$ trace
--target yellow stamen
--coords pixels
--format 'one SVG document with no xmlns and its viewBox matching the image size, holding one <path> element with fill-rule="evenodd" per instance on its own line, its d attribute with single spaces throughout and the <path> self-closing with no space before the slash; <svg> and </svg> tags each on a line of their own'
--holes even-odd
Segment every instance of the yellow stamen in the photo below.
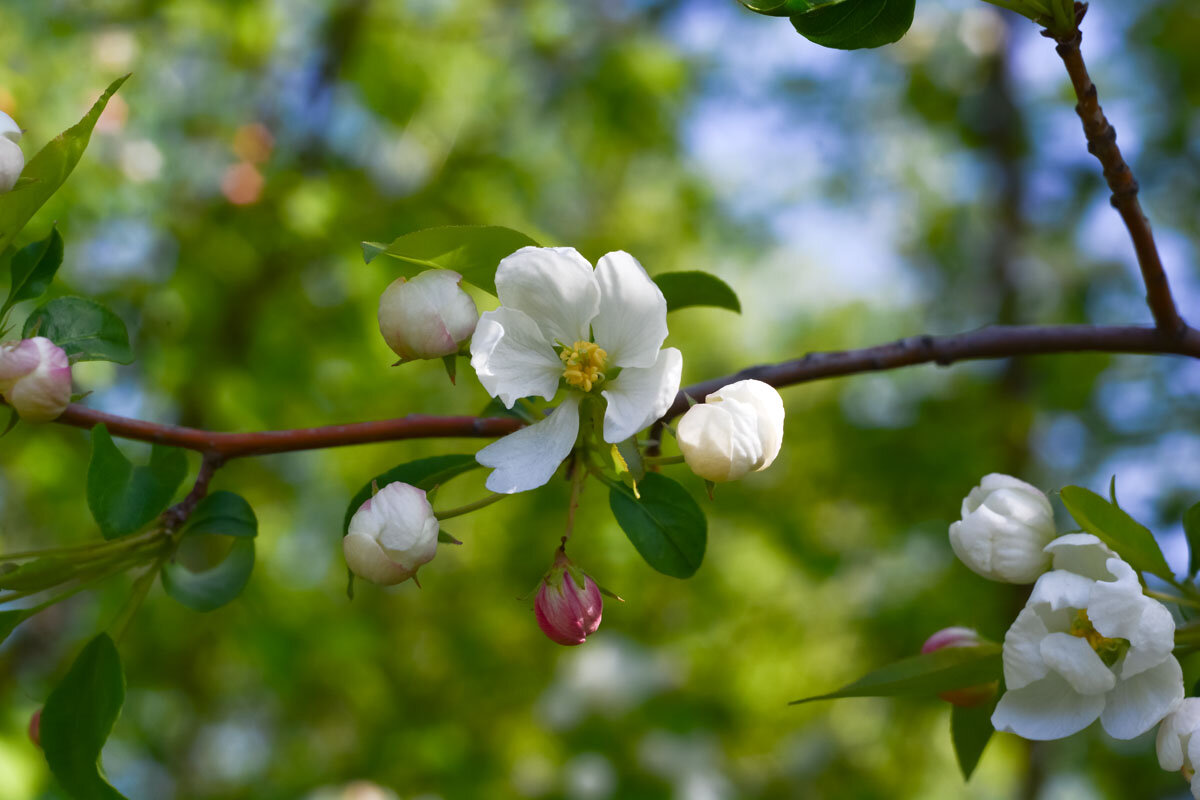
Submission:
<svg viewBox="0 0 1200 800">
<path fill-rule="evenodd" d="M 563 377 L 569 385 L 579 388 L 586 392 L 590 392 L 594 385 L 603 382 L 607 358 L 607 352 L 594 343 L 583 341 L 577 341 L 571 346 L 564 346 L 560 352 L 560 357 L 565 366 Z"/>
<path fill-rule="evenodd" d="M 1126 639 L 1105 637 L 1099 633 L 1091 622 L 1085 610 L 1080 609 L 1071 623 L 1068 633 L 1073 636 L 1084 639 L 1106 665 L 1111 667 L 1129 648 L 1130 644 Z"/>
</svg>

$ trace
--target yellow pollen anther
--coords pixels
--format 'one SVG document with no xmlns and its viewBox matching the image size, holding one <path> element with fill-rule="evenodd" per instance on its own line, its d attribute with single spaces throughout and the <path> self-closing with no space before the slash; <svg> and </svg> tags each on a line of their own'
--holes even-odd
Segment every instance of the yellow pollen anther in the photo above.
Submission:
<svg viewBox="0 0 1200 800">
<path fill-rule="evenodd" d="M 1112 666 L 1129 647 L 1129 643 L 1126 639 L 1105 637 L 1097 631 L 1088 616 L 1086 610 L 1080 609 L 1076 613 L 1076 617 L 1071 623 L 1068 633 L 1073 636 L 1084 639 L 1095 652 L 1099 655 L 1106 665 Z"/>
<path fill-rule="evenodd" d="M 563 377 L 569 385 L 579 388 L 589 393 L 595 385 L 603 381 L 608 353 L 593 342 L 577 341 L 571 346 L 564 346 L 560 352 L 560 357 L 565 366 Z"/>
</svg>

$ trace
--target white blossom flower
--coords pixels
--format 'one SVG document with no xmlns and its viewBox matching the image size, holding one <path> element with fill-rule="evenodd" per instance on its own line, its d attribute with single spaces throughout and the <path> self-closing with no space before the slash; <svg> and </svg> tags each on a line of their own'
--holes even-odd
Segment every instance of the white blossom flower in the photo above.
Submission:
<svg viewBox="0 0 1200 800">
<path fill-rule="evenodd" d="M 1035 740 L 1059 739 L 1080 731 L 1099 718 L 1104 729 L 1116 739 L 1129 739 L 1144 733 L 1165 716 L 1183 697 L 1182 670 L 1173 655 L 1175 624 L 1170 612 L 1160 603 L 1144 595 L 1135 570 L 1091 534 L 1071 534 L 1054 539 L 1046 548 L 1055 569 L 1040 576 L 1026 605 L 1004 637 L 1003 660 L 1006 689 L 991 719 L 995 728 Z"/>
<path fill-rule="evenodd" d="M 380 330 L 389 347 L 404 360 L 439 358 L 457 353 L 461 344 L 472 335 L 479 317 L 473 300 L 461 287 L 462 276 L 455 272 L 439 269 L 424 271 L 410 280 L 401 277 L 388 286 L 381 295 L 378 316 Z"/>
<path fill-rule="evenodd" d="M 951 524 L 949 534 L 951 547 L 960 560 L 971 570 L 988 579 L 1012 583 L 1031 583 L 1049 567 L 1050 557 L 1044 548 L 1056 535 L 1052 508 L 1045 494 L 1035 487 L 1014 477 L 994 473 L 985 476 L 979 486 L 972 489 L 961 505 L 962 520 Z"/>
<path fill-rule="evenodd" d="M 8 192 L 14 187 L 25 165 L 24 155 L 18 143 L 22 134 L 21 130 L 10 116 L 0 110 L 0 193 Z"/>
<path fill-rule="evenodd" d="M 665 298 L 636 259 L 620 250 L 601 257 L 595 269 L 574 249 L 525 247 L 501 261 L 495 278 L 501 307 L 482 314 L 471 343 L 471 363 L 486 390 L 510 408 L 522 397 L 537 396 L 552 400 L 564 381 L 568 392 L 549 417 L 483 448 L 477 455 L 478 462 L 494 469 L 485 483 L 493 492 L 514 493 L 545 485 L 576 443 L 580 426 L 580 405 L 585 397 L 602 396 L 607 403 L 602 426 L 603 441 L 616 444 L 638 433 L 667 411 L 678 391 L 683 361 L 678 349 L 661 347 L 667 334 Z"/>
<path fill-rule="evenodd" d="M 1200 698 L 1186 698 L 1161 722 L 1156 741 L 1156 748 L 1160 766 L 1167 771 L 1180 771 L 1186 780 L 1190 781 L 1193 798 L 1200 800 L 1200 779 L 1196 768 L 1200 763 L 1200 736 L 1195 735 L 1200 731 Z"/>
<path fill-rule="evenodd" d="M 439 524 L 424 491 L 403 482 L 394 482 L 386 485 L 356 511 L 350 522 L 347 535 L 343 539 L 344 554 L 349 567 L 354 574 L 376 584 L 391 585 L 399 583 L 415 575 L 418 568 L 433 559 L 436 553 Z"/>
<path fill-rule="evenodd" d="M 676 429 L 678 442 L 687 465 L 699 476 L 715 483 L 739 479 L 752 471 L 761 471 L 771 465 L 781 449 L 785 413 L 781 396 L 772 386 L 757 380 L 743 380 L 728 385 L 708 395 L 704 404 L 698 404 L 689 409 L 680 420 Z"/>
</svg>

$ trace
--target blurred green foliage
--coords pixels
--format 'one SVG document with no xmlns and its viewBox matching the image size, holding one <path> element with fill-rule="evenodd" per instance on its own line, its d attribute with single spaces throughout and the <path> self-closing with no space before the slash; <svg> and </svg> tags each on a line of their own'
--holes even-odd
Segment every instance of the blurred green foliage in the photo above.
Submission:
<svg viewBox="0 0 1200 800">
<path fill-rule="evenodd" d="M 683 349 L 685 383 L 801 353 L 1003 321 L 1146 321 L 1135 271 L 1072 111 L 1062 67 L 1033 27 L 966 0 L 922 3 L 906 39 L 874 53 L 829 53 L 801 40 L 786 21 L 756 16 L 722 0 L 446 1 L 19 0 L 0 6 L 0 106 L 26 128 L 26 154 L 77 119 L 111 79 L 132 70 L 75 173 L 17 243 L 44 236 L 56 220 L 67 247 L 55 293 L 96 295 L 129 324 L 138 361 L 76 367 L 88 403 L 115 413 L 220 430 L 297 427 L 416 413 L 478 413 L 488 398 L 468 373 L 452 388 L 437 362 L 396 367 L 375 326 L 376 298 L 397 272 L 389 258 L 363 265 L 358 245 L 438 224 L 500 224 L 595 257 L 624 248 L 654 273 L 699 268 L 718 274 L 741 295 L 744 314 L 693 308 L 672 315 L 670 343 Z M 1085 356 L 870 375 L 787 390 L 788 441 L 771 470 L 719 489 L 709 511 L 709 549 L 698 575 L 684 583 L 648 569 L 616 526 L 596 485 L 585 492 L 570 555 L 627 602 L 608 604 L 602 629 L 579 649 L 560 649 L 538 632 L 526 594 L 549 564 L 564 521 L 568 487 L 556 484 L 446 524 L 464 546 L 445 546 L 415 585 L 384 591 L 362 585 L 350 603 L 338 544 L 346 501 L 370 476 L 415 457 L 464 451 L 478 442 L 419 441 L 234 461 L 213 482 L 248 498 L 259 519 L 258 566 L 241 600 L 207 615 L 192 612 L 155 589 L 120 647 L 130 693 L 104 757 L 112 782 L 131 798 L 480 798 L 1110 798 L 1178 796 L 1184 786 L 1157 768 L 1150 739 L 1115 743 L 1096 731 L 1038 748 L 998 735 L 965 788 L 949 748 L 948 707 L 937 702 L 858 700 L 787 707 L 915 651 L 933 630 L 965 623 L 998 640 L 1024 600 L 1019 590 L 988 584 L 951 559 L 945 532 L 962 496 L 986 471 L 1012 471 L 1048 489 L 1076 482 L 1100 491 L 1115 470 L 1123 505 L 1162 535 L 1179 569 L 1179 517 L 1200 489 L 1196 368 L 1170 360 Z M 1142 184 L 1185 315 L 1196 298 L 1196 62 L 1200 32 L 1190 0 L 1092 4 L 1083 49 Z M 83 644 L 111 620 L 130 586 L 119 582 L 35 617 L 0 648 L 0 795 L 13 800 L 60 797 L 24 727 Z M 12 550 L 99 538 L 85 501 L 88 437 L 72 428 L 21 426 L 0 442 L 0 546 Z M 479 496 L 481 474 L 447 486 L 438 503 L 452 506 Z"/>
</svg>

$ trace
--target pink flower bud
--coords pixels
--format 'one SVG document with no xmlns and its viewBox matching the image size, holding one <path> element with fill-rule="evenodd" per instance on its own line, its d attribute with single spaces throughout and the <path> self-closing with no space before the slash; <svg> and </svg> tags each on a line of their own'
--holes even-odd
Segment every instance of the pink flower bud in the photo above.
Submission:
<svg viewBox="0 0 1200 800">
<path fill-rule="evenodd" d="M 378 315 L 380 330 L 389 347 L 404 360 L 439 358 L 457 353 L 462 343 L 472 336 L 478 320 L 478 313 L 473 300 L 461 287 L 462 277 L 456 272 L 438 269 L 425 271 L 410 280 L 399 278 L 386 288 L 381 297 Z"/>
<path fill-rule="evenodd" d="M 982 639 L 975 630 L 963 627 L 949 627 L 935 633 L 927 639 L 921 649 L 923 655 L 945 648 L 954 647 L 974 647 L 982 644 Z M 940 698 L 958 707 L 967 708 L 980 706 L 992 699 L 998 690 L 998 681 L 993 681 L 986 684 L 948 691 L 939 694 Z"/>
<path fill-rule="evenodd" d="M 593 579 L 574 566 L 566 556 L 564 548 L 560 546 L 551 569 L 543 578 L 535 602 L 535 612 L 539 626 L 548 637 L 559 644 L 570 646 L 582 644 L 588 636 L 597 630 L 601 621 L 603 601 L 601 591 Z"/>
<path fill-rule="evenodd" d="M 71 395 L 71 372 L 68 359 L 64 351 L 47 338 L 38 337 L 0 346 L 0 394 L 17 412 L 23 420 L 34 422 L 50 421 L 60 416 L 69 404 Z"/>
<path fill-rule="evenodd" d="M 384 487 L 362 505 L 351 519 L 347 535 L 343 539 L 343 549 L 348 566 L 355 575 L 380 585 L 394 585 L 413 577 L 420 566 L 432 560 L 436 554 L 439 525 L 424 491 L 403 482 L 393 482 Z"/>
<path fill-rule="evenodd" d="M 31 740 L 36 746 L 41 747 L 40 736 L 40 722 L 42 714 L 42 709 L 40 708 L 33 713 L 30 720 L 28 733 Z"/>
</svg>

